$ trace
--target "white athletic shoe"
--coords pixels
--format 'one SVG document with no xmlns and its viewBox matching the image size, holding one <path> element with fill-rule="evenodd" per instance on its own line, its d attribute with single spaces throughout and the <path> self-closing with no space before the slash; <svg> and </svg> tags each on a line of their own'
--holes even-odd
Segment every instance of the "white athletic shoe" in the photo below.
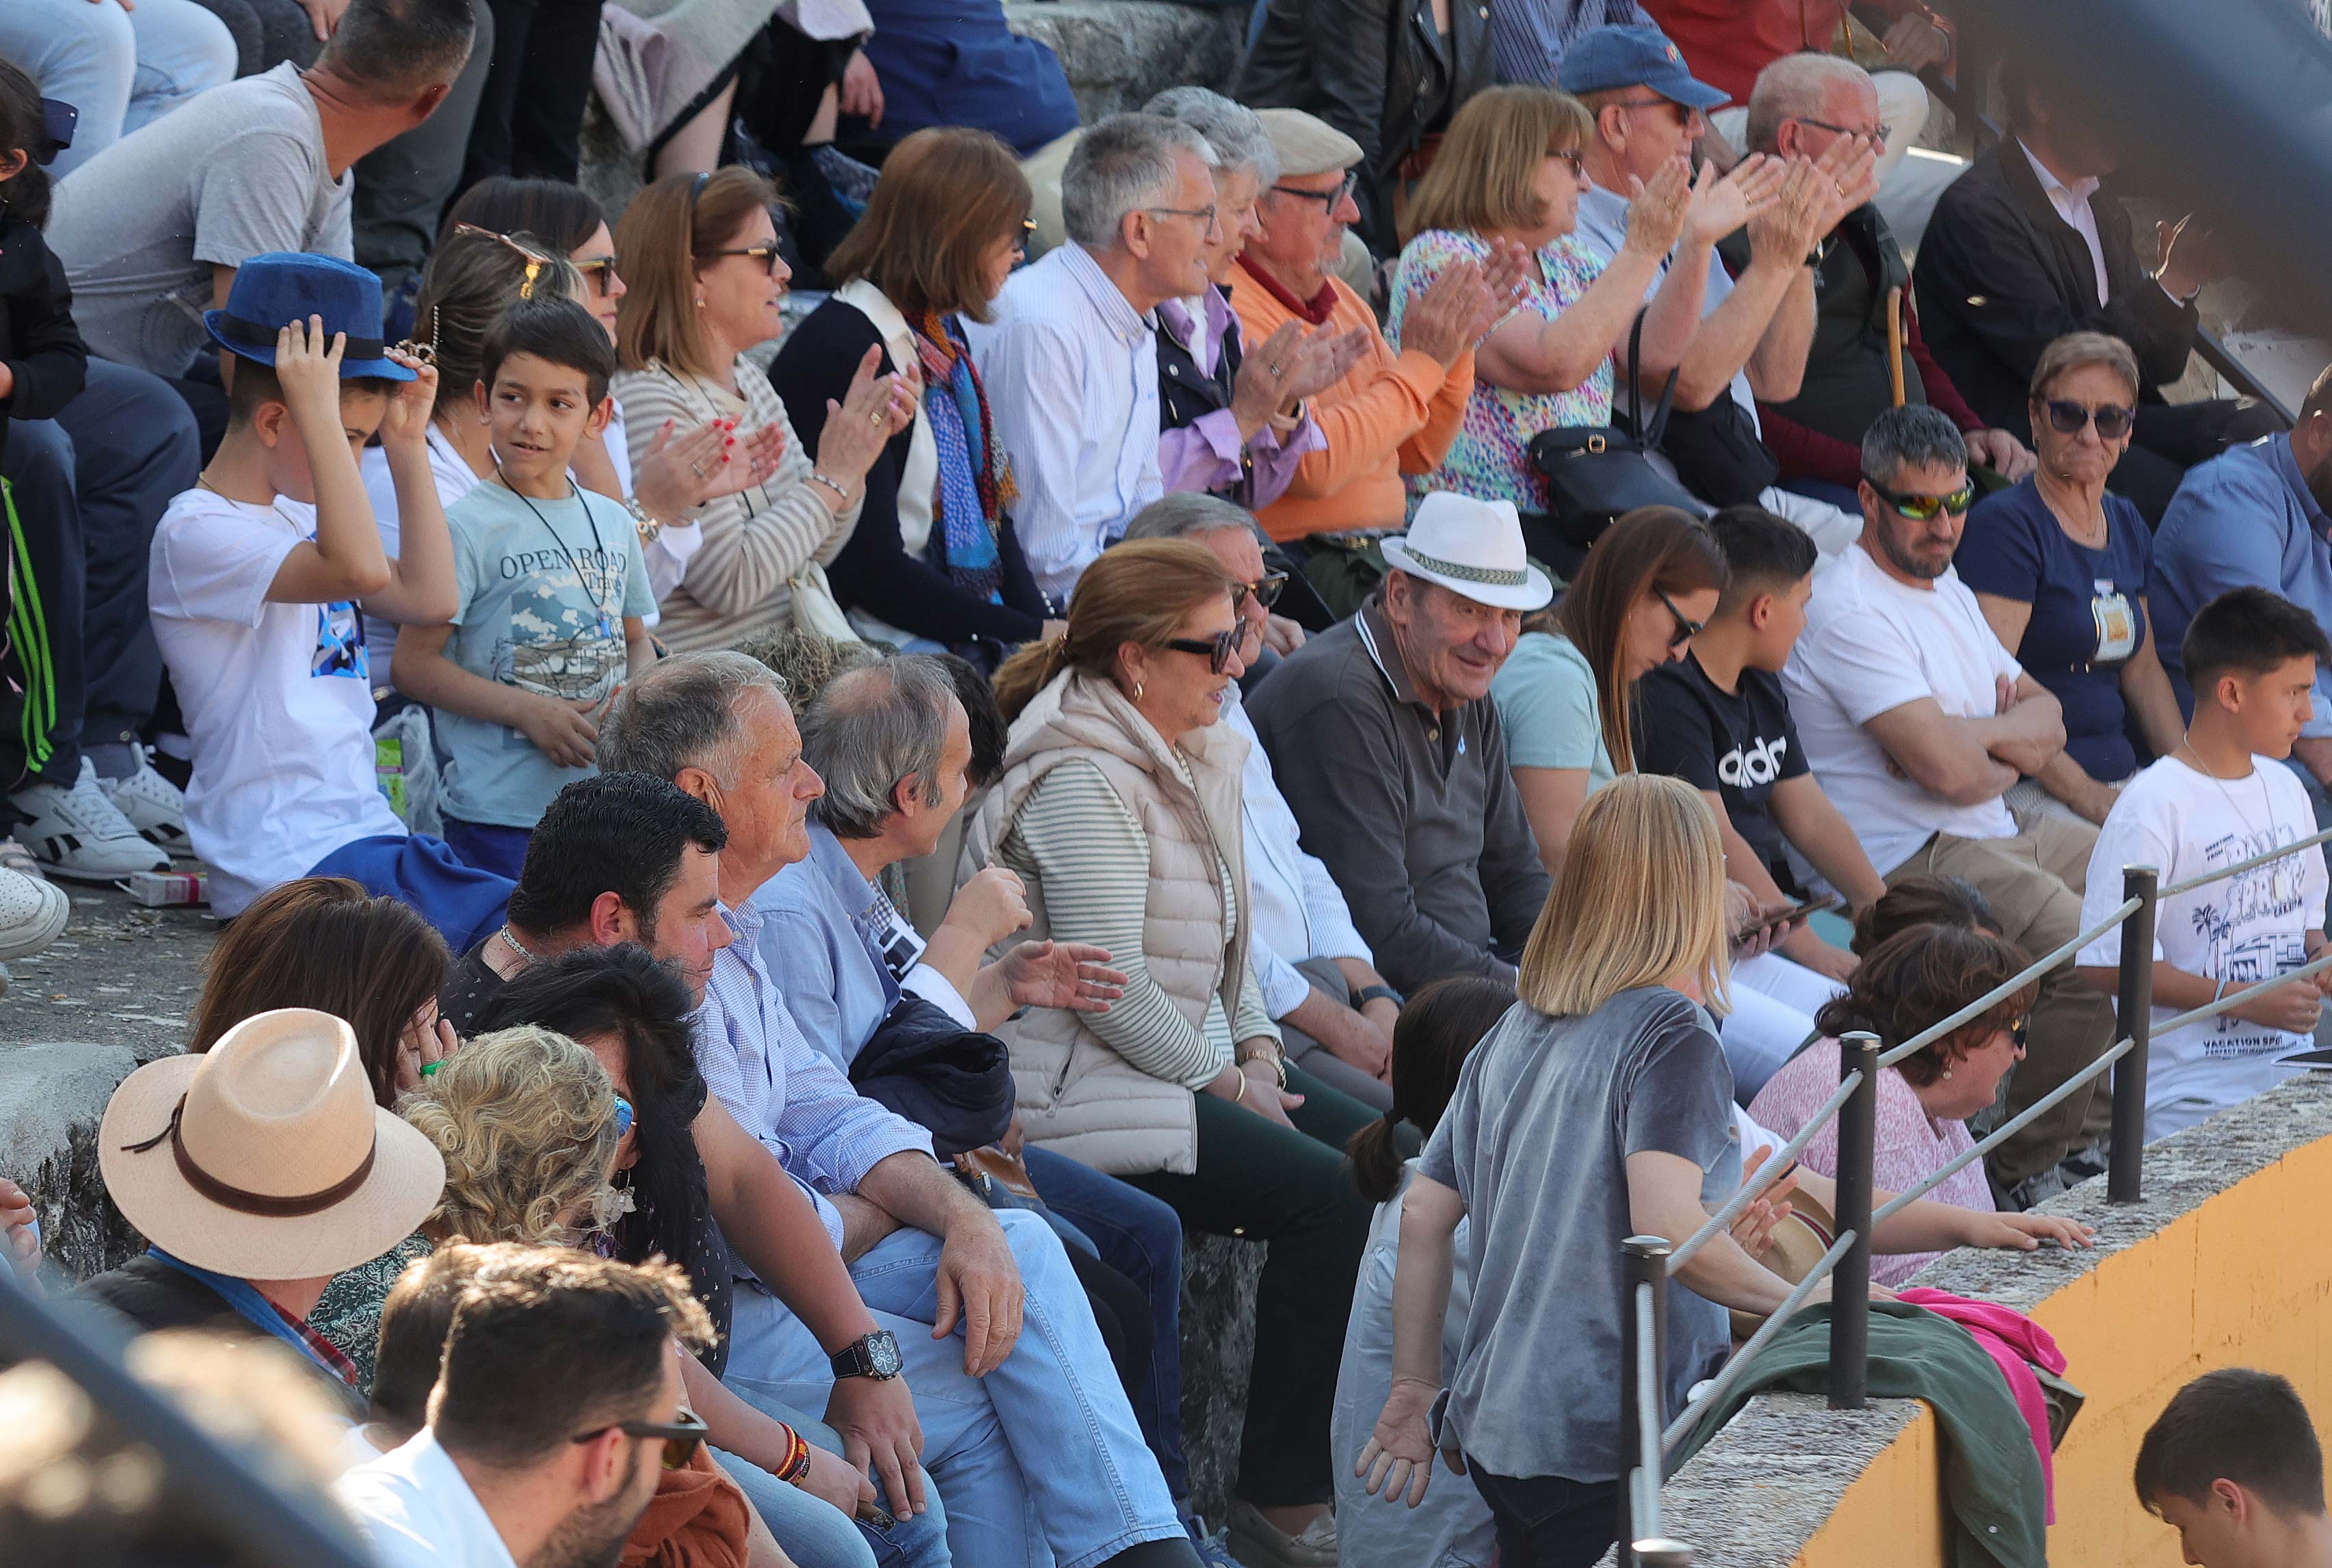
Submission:
<svg viewBox="0 0 2332 1568">
<path fill-rule="evenodd" d="M 83 758 L 77 781 L 69 789 L 42 782 L 19 789 L 10 801 L 27 819 L 14 827 L 14 837 L 28 848 L 47 874 L 72 880 L 104 883 L 123 878 L 139 870 L 167 871 L 169 856 L 145 839 L 108 798 L 89 759 Z"/>
<path fill-rule="evenodd" d="M 100 787 L 123 817 L 147 840 L 173 854 L 189 853 L 189 840 L 185 820 L 185 802 L 181 790 L 156 770 L 140 749 L 138 770 L 124 779 L 100 779 Z"/>
<path fill-rule="evenodd" d="M 0 869 L 0 961 L 28 957 L 44 949 L 64 932 L 70 914 L 70 899 L 62 889 L 49 883 L 6 869 Z"/>
</svg>

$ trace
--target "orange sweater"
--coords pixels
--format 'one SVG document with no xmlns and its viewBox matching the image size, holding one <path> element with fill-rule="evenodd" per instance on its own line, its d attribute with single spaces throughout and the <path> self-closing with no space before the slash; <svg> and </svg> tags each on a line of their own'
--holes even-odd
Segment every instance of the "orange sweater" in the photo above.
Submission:
<svg viewBox="0 0 2332 1568">
<path fill-rule="evenodd" d="M 1384 340 L 1370 306 L 1340 278 L 1327 279 L 1335 297 L 1329 321 L 1341 330 L 1366 327 L 1373 346 L 1341 382 L 1310 400 L 1309 411 L 1325 434 L 1326 447 L 1302 457 L 1287 492 L 1257 515 L 1272 538 L 1285 541 L 1320 532 L 1402 527 L 1407 502 L 1401 474 L 1426 473 L 1439 465 L 1459 430 L 1474 380 L 1473 354 L 1468 350 L 1446 374 L 1438 360 L 1419 350 L 1396 351 Z M 1234 268 L 1229 290 L 1247 344 L 1260 344 L 1293 315 L 1284 303 L 1242 270 Z"/>
</svg>

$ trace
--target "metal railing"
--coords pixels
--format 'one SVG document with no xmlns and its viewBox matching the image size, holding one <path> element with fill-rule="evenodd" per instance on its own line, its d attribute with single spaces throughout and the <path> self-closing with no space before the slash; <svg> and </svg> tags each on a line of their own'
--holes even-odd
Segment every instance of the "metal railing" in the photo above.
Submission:
<svg viewBox="0 0 2332 1568">
<path fill-rule="evenodd" d="M 1826 1279 L 1832 1285 L 1828 1397 L 1831 1409 L 1863 1409 L 1867 1393 L 1870 1254 L 1876 1228 L 2111 1070 L 2112 1118 L 2107 1180 L 2109 1204 L 2141 1201 L 2147 1056 L 2153 1033 L 2153 947 L 2159 901 L 2313 849 L 2332 840 L 2329 829 L 2163 889 L 2154 866 L 2125 866 L 2122 901 L 2107 918 L 2027 965 L 2016 976 L 1890 1050 L 1869 1033 L 1849 1033 L 1840 1039 L 1840 1086 L 1775 1154 L 1680 1246 L 1656 1236 L 1630 1236 L 1622 1245 L 1626 1286 L 1621 1372 L 1622 1531 L 1618 1551 L 1620 1568 L 1661 1568 L 1690 1563 L 1690 1548 L 1663 1535 L 1660 1494 L 1668 1457 L 1736 1387 L 1754 1359 Z M 1873 1209 L 1878 1073 L 1933 1045 L 2075 957 L 2083 947 L 2121 927 L 2114 1044 L 2098 1057 L 1940 1169 Z M 1811 1139 L 1835 1116 L 1838 1128 L 1836 1240 L 1717 1374 L 1664 1429 L 1659 1427 L 1668 1283 L 1782 1177 Z M 2157 1026 L 2165 1033 L 2221 1015 L 2272 989 L 2332 968 L 2332 950 L 2304 966 L 2242 986 Z"/>
</svg>

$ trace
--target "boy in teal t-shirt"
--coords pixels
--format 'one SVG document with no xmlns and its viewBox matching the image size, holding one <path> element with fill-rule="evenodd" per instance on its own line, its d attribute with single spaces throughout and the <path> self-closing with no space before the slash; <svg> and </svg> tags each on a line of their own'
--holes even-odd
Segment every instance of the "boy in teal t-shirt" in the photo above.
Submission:
<svg viewBox="0 0 2332 1568">
<path fill-rule="evenodd" d="M 436 734 L 445 755 L 445 837 L 467 861 L 517 877 L 533 826 L 562 786 L 593 772 L 597 724 L 622 684 L 655 658 L 642 618 L 655 607 L 634 520 L 620 502 L 582 489 L 568 473 L 575 447 L 587 431 L 605 423 L 607 386 L 616 366 L 605 331 L 582 306 L 559 297 L 517 301 L 486 334 L 476 396 L 490 428 L 497 473 L 448 509 L 460 608 L 449 625 L 405 628 L 393 656 L 396 685 L 436 710 Z"/>
</svg>

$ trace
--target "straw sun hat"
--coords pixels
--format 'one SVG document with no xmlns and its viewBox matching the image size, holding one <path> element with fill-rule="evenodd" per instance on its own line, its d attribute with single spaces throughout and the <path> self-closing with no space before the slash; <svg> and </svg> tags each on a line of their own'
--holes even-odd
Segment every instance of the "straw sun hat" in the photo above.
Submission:
<svg viewBox="0 0 2332 1568">
<path fill-rule="evenodd" d="M 116 1089 L 101 1123 L 99 1157 L 107 1190 L 130 1223 L 154 1245 L 197 1267 L 244 1279 L 286 1280 L 326 1276 L 378 1257 L 416 1229 L 436 1204 L 445 1178 L 441 1155 L 427 1137 L 376 1103 L 350 1026 L 320 1010 L 293 1009 L 261 1013 L 234 1027 L 205 1054 L 167 1057 L 139 1068 Z"/>
</svg>

